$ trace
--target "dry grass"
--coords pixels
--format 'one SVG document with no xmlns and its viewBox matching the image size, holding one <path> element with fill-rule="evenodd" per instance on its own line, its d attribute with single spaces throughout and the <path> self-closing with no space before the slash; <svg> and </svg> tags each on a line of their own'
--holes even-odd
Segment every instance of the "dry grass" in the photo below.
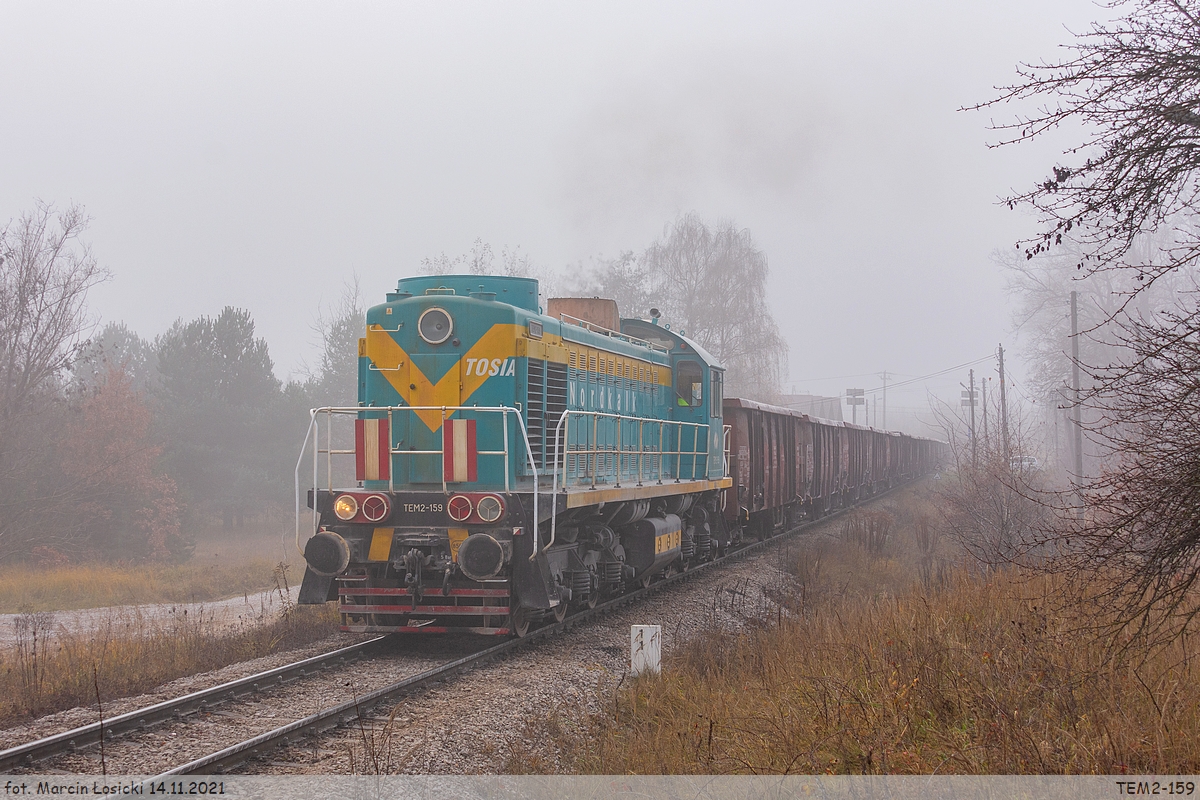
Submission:
<svg viewBox="0 0 1200 800">
<path fill-rule="evenodd" d="M 580 721 L 588 735 L 564 737 L 555 742 L 570 770 L 600 774 L 969 773 L 1195 773 L 1200 767 L 1200 679 L 1195 648 L 1186 641 L 1155 653 L 1116 653 L 1077 632 L 1104 610 L 1065 602 L 1059 579 L 1004 570 L 982 576 L 949 566 L 921 504 L 911 501 L 890 510 L 896 523 L 880 541 L 881 520 L 846 525 L 839 540 L 815 537 L 796 560 L 795 591 L 782 601 L 786 611 L 740 633 L 714 629 L 669 655 L 661 678 L 643 677 L 608 692 L 605 712 Z M 515 771 L 537 770 L 518 757 L 509 767 Z"/>
<path fill-rule="evenodd" d="M 17 647 L 0 657 L 0 714 L 0 725 L 97 702 L 97 685 L 102 701 L 142 693 L 171 680 L 310 643 L 337 631 L 338 618 L 334 606 L 293 606 L 280 591 L 278 604 L 253 618 L 240 618 L 233 624 L 218 621 L 211 612 L 179 610 L 160 617 L 135 608 L 108 613 L 96 627 L 85 632 L 56 631 L 52 612 L 28 612 L 17 618 Z"/>
<path fill-rule="evenodd" d="M 55 611 L 151 603 L 179 603 L 206 602 L 269 589 L 274 563 L 263 558 L 239 563 L 220 564 L 144 565 L 140 566 L 93 564 L 43 568 L 9 567 L 0 570 L 0 613 Z"/>
<path fill-rule="evenodd" d="M 273 584 L 272 573 L 281 559 L 299 563 L 295 548 L 284 546 L 279 536 L 261 532 L 252 532 L 237 536 L 206 536 L 199 541 L 194 558 L 184 564 L 139 564 L 101 563 L 48 566 L 12 565 L 0 567 L 0 613 L 55 611 L 150 603 L 184 603 L 207 602 L 270 589 Z"/>
</svg>

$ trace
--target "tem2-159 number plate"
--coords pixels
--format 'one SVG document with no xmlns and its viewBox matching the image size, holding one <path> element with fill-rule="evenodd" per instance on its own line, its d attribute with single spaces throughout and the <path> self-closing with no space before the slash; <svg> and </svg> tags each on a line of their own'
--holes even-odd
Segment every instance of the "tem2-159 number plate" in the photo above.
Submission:
<svg viewBox="0 0 1200 800">
<path fill-rule="evenodd" d="M 397 497 L 394 513 L 391 520 L 391 524 L 402 525 L 444 525 L 448 523 L 445 502 L 439 501 L 418 500 L 401 497 Z"/>
</svg>

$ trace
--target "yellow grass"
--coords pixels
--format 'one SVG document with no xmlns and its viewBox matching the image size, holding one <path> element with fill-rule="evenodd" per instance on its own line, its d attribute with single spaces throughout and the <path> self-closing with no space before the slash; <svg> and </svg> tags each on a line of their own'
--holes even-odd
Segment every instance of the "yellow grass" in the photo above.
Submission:
<svg viewBox="0 0 1200 800">
<path fill-rule="evenodd" d="M 333 604 L 313 607 L 285 605 L 280 611 L 263 614 L 260 619 L 242 619 L 232 625 L 219 623 L 201 610 L 188 613 L 182 610 L 165 617 L 153 617 L 139 610 L 112 611 L 95 630 L 84 633 L 56 633 L 48 637 L 54 620 L 47 612 L 24 614 L 18 621 L 18 645 L 0 655 L 0 719 L 3 726 L 28 718 L 78 706 L 96 706 L 98 685 L 101 701 L 142 693 L 171 680 L 307 644 L 335 633 L 339 619 Z"/>
<path fill-rule="evenodd" d="M 916 511 L 900 508 L 895 536 L 875 551 L 854 540 L 822 544 L 815 538 L 796 559 L 794 588 L 782 611 L 738 634 L 714 629 L 668 655 L 662 676 L 626 680 L 601 699 L 602 713 L 566 720 L 567 735 L 550 736 L 560 769 L 600 774 L 965 773 L 1195 773 L 1200 767 L 1200 655 L 1189 640 L 1153 654 L 1134 651 L 1116 655 L 1077 630 L 1105 611 L 1090 604 L 1069 605 L 1057 578 L 1001 570 L 986 576 L 958 570 L 913 568 L 941 557 L 913 545 Z M 512 771 L 542 771 L 552 760 L 513 752 Z"/>
<path fill-rule="evenodd" d="M 73 564 L 55 567 L 6 566 L 0 569 L 0 613 L 12 613 L 16 643 L 0 652 L 0 725 L 81 705 L 96 705 L 98 684 L 101 701 L 145 692 L 171 680 L 311 643 L 337 632 L 338 617 L 334 606 L 295 606 L 283 590 L 290 583 L 294 589 L 304 566 L 283 525 L 264 525 L 259 528 L 227 533 L 199 532 L 194 557 L 186 564 Z M 139 609 L 138 604 L 199 604 L 270 590 L 270 601 L 261 601 L 258 614 L 241 616 L 232 624 L 203 608 Z M 54 612 L 98 607 L 99 622 L 71 632 L 56 624 Z"/>
<path fill-rule="evenodd" d="M 303 565 L 297 551 L 280 536 L 249 532 L 243 535 L 207 536 L 200 538 L 193 558 L 184 564 L 73 564 L 56 567 L 9 565 L 0 568 L 0 614 L 30 611 L 52 611 L 152 603 L 207 602 L 270 589 L 273 585 L 273 571 L 283 558 L 293 565 L 292 574 L 302 573 Z"/>
<path fill-rule="evenodd" d="M 0 613 L 14 613 L 22 611 L 50 611 L 150 603 L 206 602 L 270 588 L 273 562 L 258 559 L 237 564 L 218 565 L 206 564 L 116 566 L 103 564 L 75 565 L 53 568 L 6 567 L 0 570 Z"/>
</svg>

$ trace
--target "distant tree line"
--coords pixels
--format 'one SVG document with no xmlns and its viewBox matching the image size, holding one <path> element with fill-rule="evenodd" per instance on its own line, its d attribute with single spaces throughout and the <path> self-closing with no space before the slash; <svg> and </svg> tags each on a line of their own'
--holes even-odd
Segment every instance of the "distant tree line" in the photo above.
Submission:
<svg viewBox="0 0 1200 800">
<path fill-rule="evenodd" d="M 348 287 L 336 307 L 321 309 L 316 326 L 321 340 L 319 363 L 300 378 L 283 382 L 248 310 L 228 306 L 215 315 L 176 321 L 166 332 L 148 340 L 117 321 L 97 330 L 86 304 L 88 290 L 109 277 L 82 238 L 89 220 L 81 207 L 59 210 L 41 203 L 0 229 L 0 560 L 182 560 L 191 556 L 195 533 L 207 527 L 241 528 L 248 518 L 278 515 L 292 506 L 296 456 L 312 407 L 357 403 L 357 343 L 365 328 L 365 311 L 356 282 Z M 747 232 L 726 221 L 711 227 L 692 214 L 679 218 L 643 253 L 600 262 L 575 289 L 616 298 L 624 315 L 647 317 L 652 306 L 662 309 L 664 319 L 708 349 L 729 368 L 727 385 L 761 398 L 777 392 L 786 348 L 765 301 L 767 261 Z M 477 239 L 471 253 L 452 259 L 443 254 L 422 263 L 423 272 L 521 275 L 540 278 L 546 298 L 558 293 L 557 277 L 516 250 L 502 249 L 498 260 L 487 243 Z"/>
<path fill-rule="evenodd" d="M 318 326 L 323 345 L 319 367 L 301 379 L 283 383 L 276 377 L 266 341 L 257 335 L 249 311 L 228 306 L 215 316 L 178 321 L 152 341 L 143 338 L 120 323 L 111 323 L 90 338 L 91 321 L 86 308 L 86 291 L 107 277 L 80 238 L 88 221 L 78 206 L 59 213 L 45 204 L 0 228 L 0 560 L 144 559 L 187 559 L 194 544 L 191 533 L 206 524 L 240 528 L 245 519 L 291 506 L 294 465 L 310 406 L 356 402 L 357 340 L 366 324 L 355 286 L 335 309 L 321 315 Z"/>
</svg>

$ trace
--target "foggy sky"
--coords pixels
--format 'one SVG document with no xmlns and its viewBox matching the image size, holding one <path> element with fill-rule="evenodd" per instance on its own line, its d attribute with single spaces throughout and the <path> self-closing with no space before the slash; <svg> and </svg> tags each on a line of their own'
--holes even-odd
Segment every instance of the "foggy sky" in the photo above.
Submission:
<svg viewBox="0 0 1200 800">
<path fill-rule="evenodd" d="M 989 98 L 1020 61 L 1055 57 L 1056 46 L 1107 12 L 1083 0 L 985 3 L 926 2 L 864 3 L 126 3 L 0 3 L 0 220 L 16 216 L 36 199 L 88 207 L 94 252 L 115 277 L 91 296 L 93 310 L 152 339 L 173 323 L 234 305 L 250 309 L 283 378 L 317 361 L 313 327 L 319 303 L 333 303 L 355 273 L 370 305 L 430 256 L 463 254 L 479 237 L 496 249 L 517 247 L 539 265 L 555 269 L 648 246 L 678 214 L 690 211 L 747 227 L 770 259 L 772 303 L 791 348 L 787 388 L 836 394 L 850 386 L 875 387 L 874 372 L 918 376 L 986 355 L 1001 341 L 1017 350 L 1002 274 L 988 256 L 1033 230 L 1031 219 L 997 205 L 998 196 L 1041 179 L 1069 140 L 989 151 L 988 117 L 1007 112 L 961 113 L 956 108 Z M 928 384 L 930 389 L 954 397 L 966 370 Z M 890 397 L 897 406 L 923 406 L 926 386 Z"/>
</svg>

